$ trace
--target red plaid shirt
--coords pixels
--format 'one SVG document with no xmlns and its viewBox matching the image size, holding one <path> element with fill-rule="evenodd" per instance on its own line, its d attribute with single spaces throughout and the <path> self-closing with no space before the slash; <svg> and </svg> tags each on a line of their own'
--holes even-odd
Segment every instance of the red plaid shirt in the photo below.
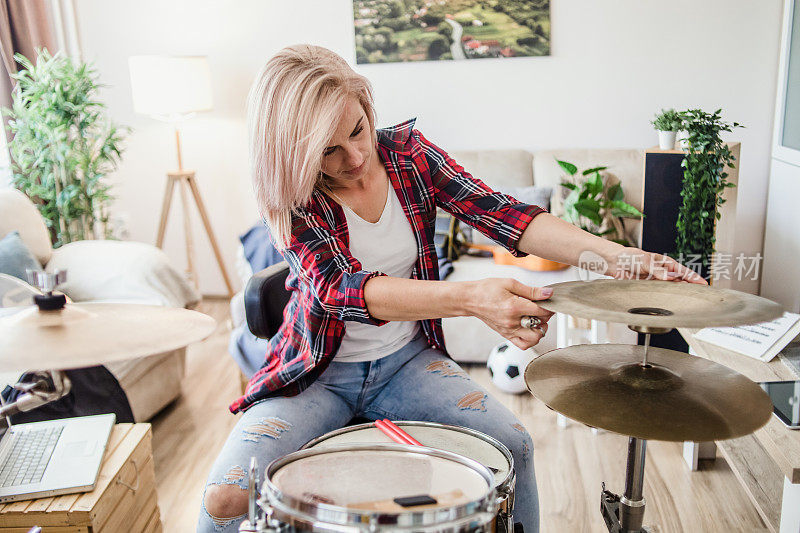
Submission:
<svg viewBox="0 0 800 533">
<path fill-rule="evenodd" d="M 307 205 L 293 214 L 290 243 L 283 254 L 291 269 L 285 286 L 293 293 L 285 310 L 283 323 L 279 331 L 269 342 L 265 364 L 250 380 L 245 395 L 231 404 L 230 410 L 235 413 L 246 409 L 255 402 L 273 396 L 291 396 L 300 393 L 318 378 L 337 354 L 348 320 L 379 326 L 386 322 L 370 316 L 364 297 L 364 285 L 370 278 L 385 274 L 365 270 L 349 251 L 349 235 L 342 207 L 317 190 Z M 439 280 L 434 234 L 437 205 L 517 255 L 524 255 L 516 249 L 519 238 L 532 219 L 545 210 L 537 206 L 522 204 L 510 197 L 493 191 L 468 173 L 442 150 L 427 140 L 415 129 L 413 119 L 392 127 L 378 130 L 378 151 L 417 241 L 418 257 L 412 275 L 412 279 Z M 420 320 L 429 344 L 445 351 L 441 319 Z"/>
</svg>

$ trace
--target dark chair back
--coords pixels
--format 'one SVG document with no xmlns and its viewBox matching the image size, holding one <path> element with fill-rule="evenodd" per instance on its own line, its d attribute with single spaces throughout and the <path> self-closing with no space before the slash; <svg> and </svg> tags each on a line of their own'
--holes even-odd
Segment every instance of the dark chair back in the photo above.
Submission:
<svg viewBox="0 0 800 533">
<path fill-rule="evenodd" d="M 244 297 L 247 324 L 250 330 L 256 337 L 268 339 L 277 333 L 283 321 L 283 311 L 289 301 L 291 293 L 284 287 L 289 271 L 288 263 L 282 261 L 254 274 L 248 282 L 245 290 Z"/>
<path fill-rule="evenodd" d="M 290 293 L 285 287 L 285 282 L 289 272 L 288 262 L 282 261 L 254 274 L 247 284 L 244 295 L 246 318 L 250 331 L 259 338 L 269 338 L 276 334 L 283 321 L 283 311 L 290 298 Z M 353 418 L 347 426 L 371 422 L 371 420 L 364 418 Z"/>
</svg>

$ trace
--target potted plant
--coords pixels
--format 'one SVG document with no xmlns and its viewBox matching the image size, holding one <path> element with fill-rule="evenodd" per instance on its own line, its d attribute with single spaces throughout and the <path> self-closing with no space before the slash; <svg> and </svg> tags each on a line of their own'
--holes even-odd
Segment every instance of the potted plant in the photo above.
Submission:
<svg viewBox="0 0 800 533">
<path fill-rule="evenodd" d="M 660 113 L 656 114 L 655 119 L 651 122 L 659 134 L 659 148 L 663 150 L 671 150 L 675 148 L 676 134 L 681 129 L 682 123 L 682 115 L 671 108 L 666 110 L 662 109 Z"/>
<path fill-rule="evenodd" d="M 644 215 L 633 206 L 625 202 L 622 186 L 618 183 L 610 184 L 603 180 L 601 172 L 608 168 L 603 166 L 584 170 L 581 174 L 585 179 L 577 182 L 578 169 L 574 164 L 564 161 L 556 160 L 559 165 L 570 177 L 565 181 L 560 184 L 571 191 L 564 201 L 564 219 L 591 233 L 626 246 L 631 246 L 624 224 L 624 218 L 639 219 Z"/>
<path fill-rule="evenodd" d="M 9 119 L 9 127 L 13 137 L 8 144 L 12 162 L 13 184 L 36 204 L 49 229 L 54 247 L 76 240 L 109 237 L 111 230 L 108 223 L 108 207 L 111 201 L 110 187 L 105 178 L 120 162 L 122 138 L 128 129 L 115 126 L 104 115 L 104 104 L 97 100 L 96 94 L 99 87 L 96 72 L 87 64 L 78 64 L 59 53 L 53 56 L 45 49 L 37 52 L 36 64 L 20 54 L 14 55 L 22 70 L 13 76 L 17 84 L 12 96 L 12 108 L 2 110 Z"/>
<path fill-rule="evenodd" d="M 742 127 L 738 122 L 729 123 L 722 121 L 721 108 L 710 114 L 699 109 L 692 109 L 681 113 L 687 135 L 686 139 L 685 156 L 682 162 L 683 172 L 682 204 L 679 210 L 677 221 L 676 256 L 685 262 L 689 258 L 697 258 L 701 271 L 701 276 L 708 277 L 710 266 L 710 259 L 715 250 L 715 236 L 716 222 L 722 217 L 718 209 L 725 201 L 722 195 L 725 189 L 736 185 L 727 181 L 728 174 L 725 168 L 733 168 L 735 159 L 730 149 L 721 139 L 721 132 L 730 132 L 733 128 Z"/>
</svg>

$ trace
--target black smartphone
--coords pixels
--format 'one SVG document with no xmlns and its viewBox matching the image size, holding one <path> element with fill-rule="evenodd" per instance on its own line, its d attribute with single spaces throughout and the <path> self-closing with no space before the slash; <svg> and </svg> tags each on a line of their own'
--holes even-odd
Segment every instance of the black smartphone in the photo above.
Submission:
<svg viewBox="0 0 800 533">
<path fill-rule="evenodd" d="M 772 400 L 774 414 L 778 418 L 790 429 L 800 429 L 800 380 L 791 380 L 789 381 L 782 381 L 762 382 L 758 384 L 765 390 Z"/>
</svg>

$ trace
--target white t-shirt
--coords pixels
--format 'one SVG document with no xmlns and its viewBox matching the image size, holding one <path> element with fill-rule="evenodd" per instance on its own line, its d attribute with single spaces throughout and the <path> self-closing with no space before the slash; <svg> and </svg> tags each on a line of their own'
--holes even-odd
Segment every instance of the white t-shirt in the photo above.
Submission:
<svg viewBox="0 0 800 533">
<path fill-rule="evenodd" d="M 393 277 L 410 279 L 418 254 L 417 241 L 390 182 L 383 212 L 377 223 L 371 223 L 361 218 L 347 206 L 342 205 L 348 226 L 350 250 L 352 256 L 360 261 L 364 270 L 381 272 Z M 361 362 L 377 360 L 394 352 L 410 341 L 419 330 L 419 323 L 415 321 L 391 321 L 381 326 L 377 326 L 348 320 L 345 324 L 345 333 L 339 349 L 334 358 L 336 362 Z"/>
</svg>

